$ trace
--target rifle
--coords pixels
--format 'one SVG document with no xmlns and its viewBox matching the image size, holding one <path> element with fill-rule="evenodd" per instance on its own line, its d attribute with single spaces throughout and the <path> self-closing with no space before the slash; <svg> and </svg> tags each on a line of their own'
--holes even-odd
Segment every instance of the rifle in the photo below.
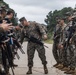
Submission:
<svg viewBox="0 0 76 75">
<path fill-rule="evenodd" d="M 13 37 L 13 33 L 11 33 L 7 35 L 11 38 L 12 38 L 14 37 L 14 41 L 13 39 L 10 40 L 14 42 L 13 44 L 14 44 L 18 47 L 22 54 L 26 54 L 25 53 L 22 48 L 21 45 L 14 36 Z M 19 58 L 18 54 L 17 55 Z"/>
<path fill-rule="evenodd" d="M 10 67 L 13 75 L 15 75 L 14 70 L 13 70 L 13 66 L 12 65 L 13 64 L 13 61 L 10 59 L 10 57 L 9 57 L 9 52 L 8 52 L 7 45 L 8 45 L 7 41 L 5 43 L 2 40 L 3 46 L 1 47 L 2 48 L 2 50 L 6 52 L 6 56 L 8 60 L 8 62 Z M 6 45 L 5 45 L 6 44 Z M 6 64 L 6 63 L 5 64 Z"/>
<path fill-rule="evenodd" d="M 7 46 L 6 48 L 7 52 L 6 50 L 8 62 L 11 69 L 13 75 L 15 75 L 13 68 L 14 68 L 13 65 L 13 61 L 14 60 L 10 59 L 10 56 L 7 48 L 8 48 Z M 6 46 L 8 45 L 8 43 L 7 41 Z M 10 45 L 9 44 L 9 46 L 10 46 Z M 11 51 L 12 51 L 12 50 L 11 49 Z"/>
<path fill-rule="evenodd" d="M 29 41 L 34 42 L 32 43 L 37 43 L 37 44 L 47 47 L 45 48 L 49 48 L 45 45 L 44 44 L 41 40 L 40 40 L 32 36 L 30 36 L 30 37 L 25 35 L 25 37 L 29 39 Z"/>
<path fill-rule="evenodd" d="M 17 52 L 16 56 L 19 60 L 20 58 L 20 57 Z"/>
<path fill-rule="evenodd" d="M 17 59 L 20 59 L 20 57 L 18 53 L 16 52 L 13 53 L 16 55 Z"/>
<path fill-rule="evenodd" d="M 24 50 L 21 48 L 18 49 L 20 50 L 22 54 L 25 54 Z"/>
</svg>

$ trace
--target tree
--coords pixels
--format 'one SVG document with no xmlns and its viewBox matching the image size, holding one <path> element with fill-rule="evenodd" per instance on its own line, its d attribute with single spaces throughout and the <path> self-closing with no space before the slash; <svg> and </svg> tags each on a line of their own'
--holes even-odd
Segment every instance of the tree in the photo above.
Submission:
<svg viewBox="0 0 76 75">
<path fill-rule="evenodd" d="M 68 12 L 72 12 L 73 10 L 74 9 L 70 7 L 66 7 L 60 10 L 55 10 L 52 12 L 51 10 L 48 14 L 47 16 L 46 14 L 46 18 L 45 21 L 47 25 L 48 30 L 49 32 L 53 32 L 54 29 L 56 25 L 56 18 L 59 17 L 66 17 L 65 13 Z"/>
</svg>

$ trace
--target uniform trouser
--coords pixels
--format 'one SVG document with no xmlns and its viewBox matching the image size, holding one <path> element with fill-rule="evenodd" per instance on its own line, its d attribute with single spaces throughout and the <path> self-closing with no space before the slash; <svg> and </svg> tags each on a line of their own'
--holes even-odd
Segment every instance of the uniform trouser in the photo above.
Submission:
<svg viewBox="0 0 76 75">
<path fill-rule="evenodd" d="M 67 66 L 67 68 L 69 64 L 68 59 L 69 61 L 68 56 L 68 51 L 69 49 L 66 43 L 64 44 L 63 55 L 63 61 L 62 61 L 64 66 Z"/>
<path fill-rule="evenodd" d="M 66 47 L 63 51 L 63 61 L 62 61 L 64 66 L 68 66 L 67 54 L 67 50 Z"/>
<path fill-rule="evenodd" d="M 53 46 L 53 50 L 52 48 L 53 55 L 57 63 L 60 63 L 59 58 L 57 46 L 57 43 L 54 43 Z"/>
<path fill-rule="evenodd" d="M 67 44 L 65 44 L 63 52 L 63 65 L 69 67 L 69 66 L 73 66 L 74 64 L 74 51 L 70 44 L 67 46 L 65 45 Z"/>
<path fill-rule="evenodd" d="M 75 68 L 75 52 L 76 54 L 75 48 L 72 47 L 75 45 L 71 45 L 69 46 L 69 50 L 68 59 L 69 65 L 71 68 Z"/>
<path fill-rule="evenodd" d="M 43 65 L 46 65 L 47 63 L 46 59 L 44 46 L 42 46 L 38 44 L 30 42 L 28 42 L 27 49 L 28 61 L 28 67 L 32 67 L 33 65 L 33 60 L 35 51 L 36 49 L 38 53 L 38 57 L 39 56 L 41 60 Z"/>
<path fill-rule="evenodd" d="M 59 49 L 58 52 L 59 57 L 59 61 L 62 65 L 63 63 L 63 49 Z"/>
</svg>

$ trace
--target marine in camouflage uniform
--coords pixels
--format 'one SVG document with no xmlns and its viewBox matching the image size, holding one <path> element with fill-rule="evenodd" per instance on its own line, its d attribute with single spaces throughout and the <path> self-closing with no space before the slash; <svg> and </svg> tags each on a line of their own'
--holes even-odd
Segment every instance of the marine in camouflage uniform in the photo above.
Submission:
<svg viewBox="0 0 76 75">
<path fill-rule="evenodd" d="M 58 31 L 60 32 L 57 34 L 58 35 L 58 38 L 56 39 L 55 44 L 57 44 L 57 46 L 56 47 L 54 46 L 53 48 L 55 49 L 53 51 L 54 56 L 57 62 L 59 63 L 57 65 L 55 65 L 55 67 L 60 69 L 64 67 L 64 64 L 63 64 L 66 59 L 66 57 L 63 56 L 65 55 L 65 51 L 64 48 L 60 48 L 63 47 L 63 44 L 64 44 L 64 39 L 65 37 L 64 36 L 65 27 L 66 27 L 66 25 L 64 21 L 64 18 L 60 18 L 59 25 L 58 26 L 59 26 L 59 30 Z M 58 42 L 56 43 L 56 42 Z M 56 51 L 57 50 L 57 52 Z M 56 49 L 56 50 L 55 50 Z"/>
<path fill-rule="evenodd" d="M 36 49 L 41 60 L 44 67 L 44 73 L 47 74 L 48 72 L 47 66 L 46 65 L 47 63 L 45 54 L 45 50 L 44 46 L 33 42 L 29 40 L 28 41 L 27 49 L 28 61 L 28 65 L 29 69 L 27 73 L 28 74 L 32 74 L 33 60 L 35 51 Z M 24 34 L 22 35 L 25 35 L 29 37 L 33 36 L 34 37 L 40 40 L 42 40 L 42 37 L 45 37 L 46 39 L 47 35 L 45 31 L 42 27 L 42 25 L 41 27 L 38 23 L 34 22 L 27 22 L 27 21 L 23 16 L 20 20 L 20 22 L 24 25 L 25 25 L 23 29 L 24 31 L 23 30 Z"/>
<path fill-rule="evenodd" d="M 75 53 L 76 53 L 75 51 L 75 29 L 76 27 L 74 26 L 74 23 L 73 23 L 73 16 L 69 16 L 68 20 L 69 19 L 68 27 L 69 26 L 69 37 L 68 37 L 68 42 L 70 42 L 69 44 L 69 49 L 68 52 L 67 51 L 68 55 L 67 54 L 68 58 L 67 59 L 68 59 L 68 66 L 70 67 L 70 70 L 68 71 L 64 72 L 68 74 L 73 74 L 75 72 L 75 55 L 76 55 Z M 71 42 L 70 42 L 71 39 Z M 70 18 L 70 19 L 69 18 Z"/>
<path fill-rule="evenodd" d="M 3 65 L 4 67 L 3 63 L 2 52 L 1 45 L 1 41 L 3 37 L 1 36 L 4 34 L 4 30 L 2 26 L 1 28 L 1 24 L 0 27 L 0 75 L 2 71 L 3 73 L 2 69 L 4 68 Z M 2 25 L 2 20 L 3 20 L 6 12 L 7 11 L 1 8 L 0 9 L 0 25 L 1 23 Z"/>
<path fill-rule="evenodd" d="M 5 31 L 10 30 L 8 29 L 12 27 L 8 26 L 11 24 L 0 24 L 0 39 L 1 40 L 1 38 L 4 38 L 2 37 L 1 36 L 3 36 L 1 35 L 5 33 Z M 4 71 L 4 67 L 2 57 L 2 52 L 1 45 L 1 41 L 0 42 L 0 75 L 3 75 Z"/>
<path fill-rule="evenodd" d="M 66 60 L 64 60 L 65 58 L 64 57 L 65 51 L 63 47 L 64 41 L 64 32 L 66 25 L 64 21 L 64 18 L 61 18 L 59 23 L 60 25 L 60 29 L 61 29 L 60 33 L 61 31 L 60 36 L 58 47 L 59 49 L 58 48 L 59 52 L 59 60 L 61 65 L 62 63 L 62 66 L 58 68 L 60 68 L 60 69 L 64 66 L 63 62 Z"/>
<path fill-rule="evenodd" d="M 54 65 L 52 66 L 56 67 L 60 62 L 59 61 L 58 49 L 58 45 L 60 37 L 60 33 L 61 29 L 59 23 L 58 23 L 55 28 L 54 32 L 54 36 L 53 39 L 54 37 L 53 41 L 54 40 L 52 52 L 53 52 L 53 55 L 57 63 Z"/>
<path fill-rule="evenodd" d="M 58 69 L 61 69 L 63 71 L 67 71 L 64 73 L 70 73 L 68 71 L 74 70 L 73 65 L 75 64 L 74 61 L 74 57 L 73 59 L 74 55 L 74 52 L 72 48 L 71 50 L 71 46 L 73 46 L 69 43 L 70 39 L 69 40 L 70 37 L 71 27 L 72 29 L 71 25 L 72 27 L 72 23 L 71 20 L 68 24 L 63 26 L 62 29 L 61 39 L 59 40 L 63 40 L 59 42 L 63 45 L 63 50 L 59 51 L 63 54 L 61 54 L 62 56 L 61 61 L 63 65 L 64 66 Z"/>
<path fill-rule="evenodd" d="M 60 48 L 63 44 L 63 38 L 64 40 L 63 36 L 63 32 L 66 25 L 64 23 L 62 27 L 61 25 L 61 31 L 59 44 L 60 47 L 59 48 L 59 58 L 62 65 L 64 61 L 63 59 L 64 49 L 62 48 Z"/>
<path fill-rule="evenodd" d="M 69 48 L 68 40 L 69 34 L 69 30 L 68 32 L 69 27 L 70 26 L 66 25 L 63 31 L 63 33 L 62 43 L 63 47 L 63 52 L 62 56 L 63 54 L 63 59 L 62 64 L 63 62 L 63 68 L 60 69 L 63 71 L 65 71 L 69 69 L 68 67 L 69 63 L 68 59 L 69 61 L 68 56 L 69 58 L 68 54 Z"/>
</svg>

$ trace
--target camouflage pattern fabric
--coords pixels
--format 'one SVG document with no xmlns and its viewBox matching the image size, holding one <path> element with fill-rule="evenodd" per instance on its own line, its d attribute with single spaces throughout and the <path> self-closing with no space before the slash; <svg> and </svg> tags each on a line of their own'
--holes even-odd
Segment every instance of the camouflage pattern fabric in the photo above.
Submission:
<svg viewBox="0 0 76 75">
<path fill-rule="evenodd" d="M 34 43 L 28 40 L 27 50 L 28 60 L 28 66 L 31 66 L 32 68 L 33 64 L 33 59 L 35 51 L 36 49 L 37 51 L 39 56 L 42 62 L 42 64 L 45 64 L 43 65 L 47 64 L 45 53 L 45 50 L 43 45 L 40 45 L 36 43 Z M 42 38 L 45 34 L 46 36 L 46 33 L 44 29 L 43 27 L 42 29 L 42 26 L 35 22 L 29 22 L 29 26 L 25 26 L 22 31 L 23 33 L 21 37 L 22 37 L 21 40 L 22 42 L 22 39 L 26 38 L 23 36 L 26 35 L 29 37 L 32 36 L 40 40 L 42 40 Z"/>
</svg>

